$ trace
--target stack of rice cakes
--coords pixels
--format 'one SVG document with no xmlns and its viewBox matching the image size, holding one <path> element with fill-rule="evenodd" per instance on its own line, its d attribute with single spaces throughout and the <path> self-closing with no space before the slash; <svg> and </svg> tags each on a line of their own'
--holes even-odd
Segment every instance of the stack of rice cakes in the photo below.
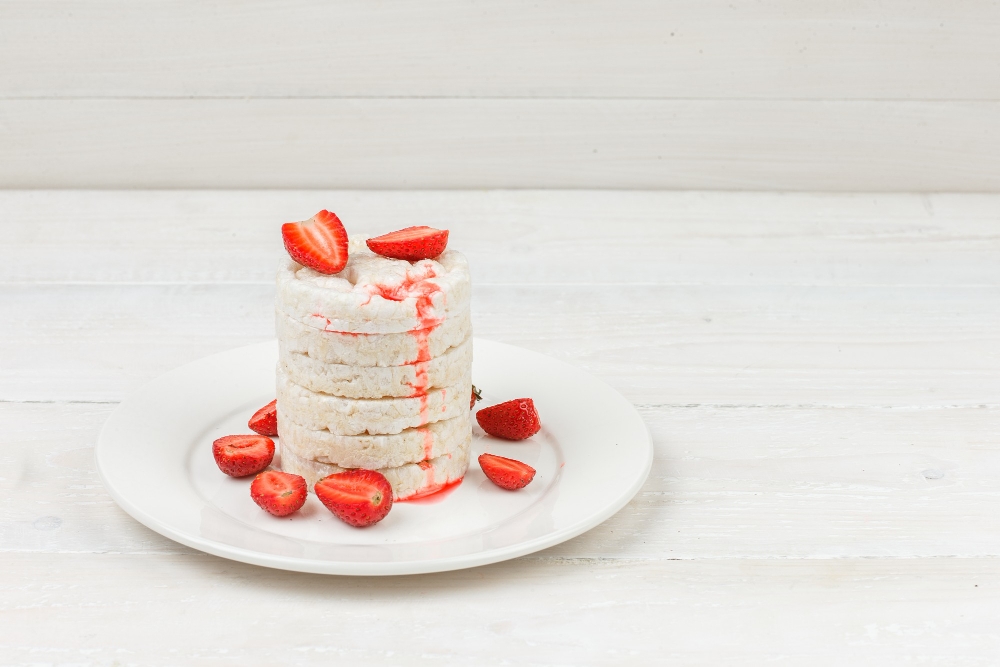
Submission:
<svg viewBox="0 0 1000 667">
<path fill-rule="evenodd" d="M 324 275 L 289 260 L 277 275 L 276 328 L 279 346 L 277 373 L 277 411 L 282 470 L 303 476 L 311 488 L 321 478 L 351 468 L 375 469 L 387 477 L 397 500 L 423 496 L 463 477 L 468 467 L 472 440 L 470 407 L 472 347 L 470 308 L 471 285 L 468 263 L 462 254 L 449 249 L 435 259 L 412 262 L 384 258 L 369 251 L 362 240 L 351 239 L 347 266 L 337 275 Z"/>
</svg>

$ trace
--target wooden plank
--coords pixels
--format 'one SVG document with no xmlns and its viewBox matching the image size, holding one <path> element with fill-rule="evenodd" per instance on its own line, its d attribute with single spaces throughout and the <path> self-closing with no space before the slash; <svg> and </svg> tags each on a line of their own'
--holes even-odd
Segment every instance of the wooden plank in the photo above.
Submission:
<svg viewBox="0 0 1000 667">
<path fill-rule="evenodd" d="M 331 656 L 359 664 L 648 663 L 994 664 L 1000 651 L 995 622 L 1000 535 L 994 510 L 1000 476 L 995 434 L 1000 398 L 996 196 L 842 197 L 644 193 L 25 193 L 0 194 L 0 498 L 0 644 L 9 663 L 172 663 L 329 663 Z M 637 402 L 657 447 L 653 472 L 638 496 L 618 514 L 587 534 L 534 556 L 461 573 L 389 579 L 342 579 L 269 571 L 198 554 L 147 531 L 115 506 L 96 478 L 91 447 L 113 405 L 61 401 L 118 400 L 150 377 L 198 356 L 269 337 L 275 224 L 290 208 L 327 206 L 326 197 L 344 197 L 346 214 L 365 230 L 394 226 L 408 214 L 444 214 L 476 264 L 475 321 L 478 334 L 519 343 L 587 367 Z"/>
<path fill-rule="evenodd" d="M 0 187 L 159 188 L 604 188 L 868 191 L 1000 191 L 1000 135 L 992 131 L 1000 111 L 999 101 L 957 102 L 530 99 L 212 99 L 10 99 L 0 101 L 0 144 L 5 146 L 0 168 Z"/>
<path fill-rule="evenodd" d="M 206 556 L 165 556 L 5 554 L 0 569 L 0 641 L 10 662 L 187 664 L 330 664 L 331 659 L 366 665 L 432 664 L 572 664 L 597 665 L 682 663 L 696 665 L 771 663 L 879 665 L 908 662 L 972 665 L 994 664 L 1000 639 L 993 616 L 1000 586 L 995 559 L 713 561 L 541 562 L 526 559 L 454 573 L 392 578 L 342 578 L 271 571 Z"/>
<path fill-rule="evenodd" d="M 992 446 L 1000 407 L 939 409 L 727 407 L 641 407 L 656 446 L 652 473 L 640 493 L 614 517 L 580 537 L 538 554 L 541 559 L 636 559 L 1000 557 L 1000 532 L 994 502 L 1000 491 L 1000 454 Z M 114 404 L 0 403 L 0 463 L 4 472 L 0 481 L 0 551 L 42 553 L 192 553 L 132 521 L 105 492 L 94 467 L 93 444 Z"/>
<path fill-rule="evenodd" d="M 926 287 L 892 288 L 633 286 L 534 285 L 517 287 L 484 285 L 473 288 L 473 321 L 477 335 L 531 348 L 584 367 L 617 387 L 633 402 L 647 404 L 858 405 L 975 405 L 1000 403 L 1000 361 L 995 354 L 1000 328 L 1000 297 L 996 287 L 942 288 Z M 119 400 L 154 376 L 201 356 L 273 338 L 273 285 L 90 285 L 0 286 L 0 311 L 17 315 L 0 320 L 0 400 Z"/>
<path fill-rule="evenodd" d="M 477 285 L 572 284 L 874 286 L 1000 286 L 996 257 L 1000 254 L 1000 195 L 832 195 L 759 193 L 538 191 L 450 192 L 295 191 L 183 192 L 0 191 L 0 283 L 78 282 L 273 283 L 275 268 L 284 254 L 278 231 L 279 223 L 308 216 L 324 207 L 338 212 L 352 234 L 378 234 L 412 224 L 427 224 L 451 229 L 451 243 L 469 256 Z"/>
<path fill-rule="evenodd" d="M 960 290 L 945 288 L 763 288 L 614 287 L 600 288 L 541 287 L 494 290 L 477 301 L 474 323 L 479 334 L 531 348 L 581 366 L 605 379 L 636 403 L 678 404 L 849 405 L 967 405 L 996 404 L 1000 398 L 996 350 L 1000 310 L 996 288 Z"/>
<path fill-rule="evenodd" d="M 116 405 L 110 404 L 0 403 L 0 414 L 5 427 L 0 437 L 0 485 L 4 498 L 0 508 L 0 550 L 29 553 L 52 552 L 81 553 L 175 553 L 189 554 L 194 552 L 145 528 L 120 509 L 108 494 L 97 473 L 94 458 L 94 446 L 101 427 Z"/>
<path fill-rule="evenodd" d="M 0 10 L 0 97 L 194 97 L 570 97 L 816 99 L 1000 99 L 1000 45 L 995 37 L 1000 24 L 1000 9 L 992 2 L 955 3 L 853 0 L 830 5 L 779 0 L 750 3 L 687 0 L 663 3 L 634 0 L 536 3 L 524 0 L 488 4 L 459 1 L 409 3 L 237 2 L 187 3 L 165 0 L 137 4 L 123 1 L 41 2 L 4 0 Z"/>
</svg>

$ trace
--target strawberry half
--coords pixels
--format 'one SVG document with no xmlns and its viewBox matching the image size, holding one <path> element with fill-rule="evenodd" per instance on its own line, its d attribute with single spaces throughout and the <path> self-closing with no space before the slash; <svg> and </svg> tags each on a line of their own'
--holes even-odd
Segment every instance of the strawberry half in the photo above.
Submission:
<svg viewBox="0 0 1000 667">
<path fill-rule="evenodd" d="M 261 435 L 229 435 L 215 440 L 213 444 L 213 454 L 216 462 L 221 471 L 232 477 L 242 477 L 259 473 L 269 466 L 274 456 L 275 449 L 274 442 L 268 437 Z"/>
<path fill-rule="evenodd" d="M 377 471 L 362 469 L 353 469 L 344 472 L 330 475 L 318 481 L 314 488 L 316 494 L 324 505 L 336 516 L 344 522 L 356 527 L 365 527 L 379 522 L 387 515 L 393 504 L 392 489 L 387 479 Z"/>
<path fill-rule="evenodd" d="M 345 267 L 348 260 L 348 237 L 344 226 L 336 215 L 326 210 L 322 210 L 307 221 L 284 223 L 281 230 L 285 247 L 292 259 L 302 265 L 324 274 L 334 274 L 339 272 Z"/>
<path fill-rule="evenodd" d="M 449 232 L 424 226 L 414 226 L 366 240 L 367 245 L 372 252 L 389 258 L 414 261 L 436 257 L 443 253 L 447 245 Z"/>
<path fill-rule="evenodd" d="M 255 503 L 270 514 L 281 517 L 286 516 L 298 510 L 304 505 L 307 495 L 307 486 L 304 478 L 298 475 L 271 470 L 267 470 L 257 475 L 251 484 L 250 489 L 251 496 Z"/>
<path fill-rule="evenodd" d="M 476 402 L 482 400 L 481 390 L 480 390 L 473 385 L 472 388 L 472 393 L 470 401 L 470 409 L 474 408 Z"/>
<path fill-rule="evenodd" d="M 490 435 L 510 440 L 523 440 L 537 433 L 541 427 L 539 417 L 531 398 L 519 398 L 485 408 L 480 409 L 476 414 L 477 423 Z"/>
<path fill-rule="evenodd" d="M 266 436 L 278 436 L 276 410 L 276 399 L 256 411 L 249 421 L 248 425 L 250 429 L 259 434 Z"/>
<path fill-rule="evenodd" d="M 483 454 L 477 457 L 482 470 L 493 483 L 506 490 L 514 490 L 522 488 L 531 482 L 536 472 L 534 468 L 516 460 L 489 454 Z"/>
</svg>

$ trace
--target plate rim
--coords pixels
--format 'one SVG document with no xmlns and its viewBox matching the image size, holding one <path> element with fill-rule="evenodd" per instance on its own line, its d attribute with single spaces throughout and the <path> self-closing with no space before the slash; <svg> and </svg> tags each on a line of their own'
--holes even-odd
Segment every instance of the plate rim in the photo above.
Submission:
<svg viewBox="0 0 1000 667">
<path fill-rule="evenodd" d="M 232 348 L 193 360 L 159 375 L 132 392 L 118 404 L 103 424 L 94 448 L 94 458 L 99 478 L 113 500 L 136 521 L 157 533 L 187 547 L 215 556 L 253 565 L 287 571 L 340 576 L 401 576 L 450 571 L 487 565 L 531 554 L 572 539 L 599 525 L 620 511 L 638 492 L 645 483 L 652 468 L 654 449 L 648 425 L 635 408 L 617 389 L 585 370 L 564 361 L 530 349 L 478 337 L 472 341 L 507 347 L 517 351 L 545 357 L 552 362 L 586 374 L 615 394 L 631 409 L 643 427 L 646 452 L 641 470 L 630 486 L 598 511 L 558 530 L 515 544 L 473 553 L 432 559 L 367 563 L 306 558 L 274 555 L 194 536 L 156 518 L 120 492 L 113 484 L 102 463 L 102 445 L 119 414 L 127 410 L 129 400 L 147 390 L 164 376 L 175 373 L 214 357 L 256 347 L 275 346 L 276 339 Z"/>
</svg>

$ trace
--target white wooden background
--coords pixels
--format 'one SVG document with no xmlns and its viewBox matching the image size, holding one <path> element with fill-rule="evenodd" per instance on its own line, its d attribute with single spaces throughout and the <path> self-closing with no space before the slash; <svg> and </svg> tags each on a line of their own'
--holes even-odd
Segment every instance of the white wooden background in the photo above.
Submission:
<svg viewBox="0 0 1000 667">
<path fill-rule="evenodd" d="M 852 191 L 997 191 L 1000 187 L 1000 4 L 994 0 L 758 0 L 551 0 L 372 2 L 192 0 L 0 0 L 0 187 L 383 188 L 633 188 Z"/>
<path fill-rule="evenodd" d="M 0 210 L 0 663 L 32 665 L 458 664 L 997 664 L 1000 660 L 1000 194 L 901 194 L 905 192 L 1000 192 L 1000 3 L 995 0 L 529 1 L 360 2 L 0 0 L 0 189 Z M 456 573 L 388 579 L 347 579 L 270 571 L 199 554 L 144 529 L 110 501 L 94 470 L 92 444 L 115 403 L 156 375 L 201 356 L 270 338 L 277 223 L 325 207 L 338 211 L 355 231 L 380 231 L 418 222 L 447 227 L 474 264 L 476 334 L 528 347 L 585 367 L 618 388 L 637 405 L 656 442 L 654 470 L 640 494 L 616 516 L 582 537 L 530 557 Z M 152 191 L 133 188 L 289 188 L 285 190 Z M 642 189 L 758 190 L 763 192 L 649 192 Z M 104 192 L 31 188 L 115 188 Z"/>
<path fill-rule="evenodd" d="M 1000 195 L 847 195 L 608 192 L 6 192 L 0 198 L 0 663 L 25 665 L 230 664 L 500 665 L 623 664 L 993 665 L 1000 658 Z M 478 335 L 532 348 L 584 367 L 615 386 L 637 405 L 653 436 L 656 456 L 649 480 L 628 507 L 590 533 L 539 554 L 492 566 L 431 576 L 347 579 L 272 571 L 204 555 L 162 538 L 131 519 L 111 501 L 95 473 L 92 444 L 115 404 L 144 382 L 188 360 L 272 337 L 273 270 L 282 252 L 276 223 L 326 205 L 360 233 L 420 221 L 446 226 L 474 266 L 474 324 Z"/>
</svg>

